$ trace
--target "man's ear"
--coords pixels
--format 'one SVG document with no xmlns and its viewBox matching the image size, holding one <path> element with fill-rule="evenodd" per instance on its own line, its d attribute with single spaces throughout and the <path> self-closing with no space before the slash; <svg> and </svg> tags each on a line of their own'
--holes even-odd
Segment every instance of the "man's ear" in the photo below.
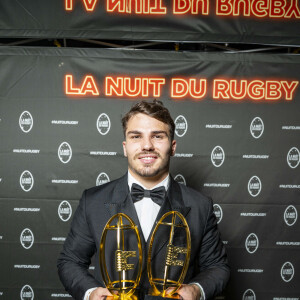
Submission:
<svg viewBox="0 0 300 300">
<path fill-rule="evenodd" d="M 174 156 L 175 155 L 177 143 L 176 140 L 173 140 L 171 144 L 171 156 Z"/>
<path fill-rule="evenodd" d="M 126 141 L 124 141 L 122 142 L 123 148 L 123 152 L 125 157 L 127 157 L 126 145 Z"/>
</svg>

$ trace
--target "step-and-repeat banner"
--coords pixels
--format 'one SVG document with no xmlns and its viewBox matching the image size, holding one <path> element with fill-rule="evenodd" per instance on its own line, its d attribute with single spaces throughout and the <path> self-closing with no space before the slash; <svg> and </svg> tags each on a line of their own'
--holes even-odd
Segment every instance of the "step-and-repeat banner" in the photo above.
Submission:
<svg viewBox="0 0 300 300">
<path fill-rule="evenodd" d="M 300 178 L 300 117 L 300 56 L 281 55 L 165 52 L 86 49 L 0 47 L 0 222 L 0 299 L 53 299 L 70 297 L 64 290 L 57 276 L 56 262 L 82 191 L 86 188 L 103 184 L 123 175 L 127 169 L 127 162 L 123 155 L 121 118 L 138 99 L 160 99 L 170 110 L 176 124 L 177 153 L 171 162 L 171 172 L 177 181 L 201 191 L 212 198 L 223 241 L 226 246 L 232 271 L 231 281 L 224 294 L 216 299 L 238 300 L 255 299 L 299 299 L 300 265 L 299 257 L 300 241 L 299 214 Z"/>
<path fill-rule="evenodd" d="M 299 0 L 41 0 L 37 1 L 27 0 L 0 0 L 0 37 L 84 38 L 140 40 L 222 42 L 227 43 L 250 43 L 290 45 L 300 45 L 300 7 Z"/>
</svg>

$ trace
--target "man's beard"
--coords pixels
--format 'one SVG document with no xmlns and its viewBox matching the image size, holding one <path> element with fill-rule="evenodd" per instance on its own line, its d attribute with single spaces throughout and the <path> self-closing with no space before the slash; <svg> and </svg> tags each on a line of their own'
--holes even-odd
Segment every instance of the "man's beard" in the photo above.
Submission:
<svg viewBox="0 0 300 300">
<path fill-rule="evenodd" d="M 154 177 L 159 174 L 169 170 L 170 156 L 169 156 L 164 160 L 163 160 L 161 165 L 160 165 L 154 169 L 152 165 L 144 166 L 143 166 L 138 169 L 133 167 L 129 161 L 128 162 L 129 170 L 130 168 L 133 172 L 142 177 L 148 177 L 146 178 Z M 154 154 L 159 158 L 161 158 L 160 154 L 156 152 L 142 152 L 135 156 L 134 159 L 138 159 L 139 156 L 143 154 Z"/>
</svg>

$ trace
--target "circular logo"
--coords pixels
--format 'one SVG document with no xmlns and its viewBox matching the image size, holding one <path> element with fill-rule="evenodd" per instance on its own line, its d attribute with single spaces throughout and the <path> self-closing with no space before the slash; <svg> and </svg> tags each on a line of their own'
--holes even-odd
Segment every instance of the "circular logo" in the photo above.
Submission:
<svg viewBox="0 0 300 300">
<path fill-rule="evenodd" d="M 253 290 L 251 289 L 249 289 L 244 292 L 242 300 L 256 300 L 256 296 Z"/>
<path fill-rule="evenodd" d="M 281 270 L 281 276 L 284 281 L 287 282 L 291 281 L 294 276 L 294 268 L 292 264 L 293 263 L 288 262 L 285 262 L 282 267 Z"/>
<path fill-rule="evenodd" d="M 65 222 L 69 220 L 71 218 L 72 214 L 72 208 L 69 202 L 65 200 L 61 202 L 58 208 L 58 214 L 60 219 Z"/>
<path fill-rule="evenodd" d="M 26 170 L 21 174 L 20 179 L 20 184 L 21 188 L 26 192 L 29 192 L 32 188 L 34 184 L 34 180 L 33 176 L 30 171 Z"/>
<path fill-rule="evenodd" d="M 72 151 L 71 146 L 66 142 L 62 142 L 64 143 L 61 143 L 58 149 L 58 156 L 61 162 L 66 164 L 67 163 L 71 160 L 72 156 Z"/>
<path fill-rule="evenodd" d="M 32 232 L 29 228 L 25 228 L 21 233 L 20 238 L 21 245 L 26 249 L 30 249 L 32 246 L 34 242 L 34 236 Z"/>
<path fill-rule="evenodd" d="M 186 181 L 183 175 L 179 174 L 177 174 L 174 179 L 176 181 L 179 183 L 184 184 L 182 185 L 186 185 Z"/>
<path fill-rule="evenodd" d="M 97 121 L 96 125 L 97 129 L 101 135 L 105 135 L 109 132 L 111 125 L 110 119 L 109 118 L 107 114 L 103 113 L 101 114 L 100 114 L 97 120 Z"/>
<path fill-rule="evenodd" d="M 264 124 L 261 118 L 257 117 L 255 117 L 252 121 L 250 125 L 250 132 L 253 137 L 257 139 L 261 137 L 264 131 Z"/>
<path fill-rule="evenodd" d="M 23 286 L 21 290 L 20 295 L 21 300 L 33 300 L 34 298 L 34 294 L 33 290 L 30 285 L 27 285 Z"/>
<path fill-rule="evenodd" d="M 99 174 L 96 180 L 96 186 L 102 185 L 109 182 L 110 180 L 107 174 L 103 172 Z"/>
<path fill-rule="evenodd" d="M 253 254 L 258 249 L 259 243 L 258 236 L 257 238 L 256 234 L 252 233 L 246 238 L 245 244 L 246 250 L 251 254 Z"/>
<path fill-rule="evenodd" d="M 296 168 L 299 165 L 300 161 L 300 154 L 299 150 L 295 147 L 294 147 L 290 149 L 287 155 L 287 161 L 288 165 L 292 168 Z"/>
<path fill-rule="evenodd" d="M 27 133 L 32 129 L 33 125 L 33 120 L 32 116 L 29 111 L 26 111 L 22 112 L 19 118 L 19 125 L 22 131 L 26 133 Z"/>
<path fill-rule="evenodd" d="M 297 209 L 293 206 L 291 205 L 287 207 L 284 213 L 284 219 L 285 223 L 289 226 L 293 226 L 296 223 L 297 219 Z"/>
<path fill-rule="evenodd" d="M 214 213 L 217 219 L 217 220 L 218 225 L 221 221 L 223 216 L 223 212 L 221 206 L 217 204 L 215 204 L 213 205 Z"/>
<path fill-rule="evenodd" d="M 223 163 L 225 159 L 225 154 L 223 148 L 219 146 L 217 146 L 212 150 L 211 155 L 211 160 L 212 164 L 216 167 L 220 167 Z"/>
<path fill-rule="evenodd" d="M 184 116 L 180 115 L 175 119 L 175 132 L 178 137 L 181 137 L 185 135 L 187 131 L 188 127 L 188 125 L 187 121 Z"/>
<path fill-rule="evenodd" d="M 248 183 L 248 191 L 251 196 L 254 197 L 258 196 L 261 191 L 262 185 L 260 180 L 259 177 L 255 176 L 251 177 Z"/>
</svg>

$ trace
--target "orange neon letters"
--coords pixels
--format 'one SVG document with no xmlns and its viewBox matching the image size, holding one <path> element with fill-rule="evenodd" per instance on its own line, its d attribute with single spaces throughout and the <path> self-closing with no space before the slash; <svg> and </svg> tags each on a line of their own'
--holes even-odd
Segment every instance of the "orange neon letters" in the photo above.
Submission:
<svg viewBox="0 0 300 300">
<path fill-rule="evenodd" d="M 215 79 L 213 86 L 213 98 L 222 100 L 229 99 L 236 100 L 240 100 L 245 98 L 253 100 L 273 100 L 273 101 L 281 99 L 289 101 L 292 100 L 294 92 L 300 81 L 294 81 L 266 80 L 243 80 L 239 81 L 235 80 Z"/>
<path fill-rule="evenodd" d="M 65 78 L 65 93 L 68 95 L 82 95 L 91 94 L 95 96 L 100 94 L 99 93 L 99 92 L 96 84 L 94 80 L 93 76 L 89 75 L 85 76 L 80 88 L 78 87 L 74 87 L 73 82 L 73 75 L 66 75 Z"/>
</svg>

